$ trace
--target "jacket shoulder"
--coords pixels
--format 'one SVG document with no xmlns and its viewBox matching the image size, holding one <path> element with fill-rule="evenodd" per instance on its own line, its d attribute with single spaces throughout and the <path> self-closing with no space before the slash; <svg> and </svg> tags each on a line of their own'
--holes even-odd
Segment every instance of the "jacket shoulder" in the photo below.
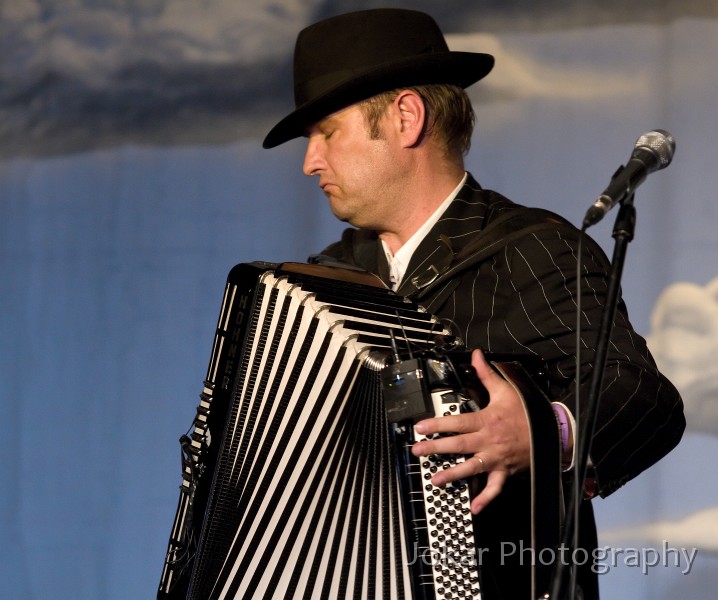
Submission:
<svg viewBox="0 0 718 600">
<path fill-rule="evenodd" d="M 373 272 L 376 265 L 376 253 L 378 237 L 374 231 L 351 228 L 347 228 L 342 233 L 341 239 L 329 245 L 319 253 L 309 257 L 309 262 L 318 263 L 336 263 L 358 267 Z"/>
</svg>

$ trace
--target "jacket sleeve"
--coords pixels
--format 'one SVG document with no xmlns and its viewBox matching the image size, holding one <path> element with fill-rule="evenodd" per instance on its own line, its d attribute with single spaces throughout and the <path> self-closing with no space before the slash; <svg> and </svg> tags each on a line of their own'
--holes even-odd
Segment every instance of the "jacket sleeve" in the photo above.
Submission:
<svg viewBox="0 0 718 600">
<path fill-rule="evenodd" d="M 685 428 L 682 401 L 675 387 L 659 372 L 643 338 L 635 332 L 629 321 L 625 304 L 621 300 L 615 315 L 590 458 L 597 476 L 598 494 L 606 496 L 655 463 L 677 445 Z M 505 268 L 503 294 L 496 312 L 501 316 L 489 325 L 531 352 L 535 352 L 548 361 L 554 399 L 562 401 L 576 414 L 575 367 L 577 293 L 576 274 L 577 248 L 576 237 L 559 228 L 528 236 L 505 249 L 503 259 L 495 262 L 494 269 Z M 581 270 L 581 332 L 580 417 L 583 424 L 594 363 L 594 355 L 608 284 L 610 265 L 598 245 L 586 235 Z"/>
</svg>

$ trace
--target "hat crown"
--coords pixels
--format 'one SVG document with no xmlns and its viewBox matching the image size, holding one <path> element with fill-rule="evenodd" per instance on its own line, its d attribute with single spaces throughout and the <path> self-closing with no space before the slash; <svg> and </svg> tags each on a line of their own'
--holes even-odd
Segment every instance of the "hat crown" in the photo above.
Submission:
<svg viewBox="0 0 718 600">
<path fill-rule="evenodd" d="M 372 70 L 380 69 L 383 65 L 424 55 L 448 52 L 448 47 L 441 31 L 432 17 L 417 11 L 398 9 L 375 9 L 345 14 L 330 18 L 310 26 L 301 31 L 296 42 L 294 58 L 294 93 L 296 106 L 300 106 L 323 92 Z"/>
<path fill-rule="evenodd" d="M 418 11 L 402 9 L 373 9 L 340 15 L 319 22 L 304 29 L 298 34 L 294 56 L 294 86 L 295 110 L 280 121 L 266 136 L 263 145 L 270 148 L 304 134 L 310 126 L 332 113 L 377 94 L 399 88 L 433 84 L 446 84 L 467 87 L 485 76 L 493 68 L 494 58 L 484 53 L 450 51 L 439 27 L 431 16 Z"/>
</svg>

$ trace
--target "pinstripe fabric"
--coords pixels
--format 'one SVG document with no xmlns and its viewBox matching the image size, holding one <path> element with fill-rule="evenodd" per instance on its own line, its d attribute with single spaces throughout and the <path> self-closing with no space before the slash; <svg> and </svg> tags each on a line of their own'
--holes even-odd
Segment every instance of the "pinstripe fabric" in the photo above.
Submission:
<svg viewBox="0 0 718 600">
<path fill-rule="evenodd" d="M 487 259 L 467 267 L 448 280 L 420 291 L 421 301 L 429 311 L 451 322 L 469 348 L 479 347 L 492 352 L 532 353 L 540 356 L 548 362 L 552 396 L 575 411 L 574 374 L 576 291 L 577 230 L 568 224 L 558 224 L 520 238 Z M 591 458 L 597 472 L 600 495 L 608 495 L 660 459 L 678 443 L 685 427 L 681 400 L 673 385 L 659 373 L 645 343 L 631 327 L 623 301 L 616 314 Z M 483 190 L 471 176 L 454 201 L 414 253 L 398 292 L 405 295 L 416 293 L 411 280 L 424 274 L 433 263 L 444 267 L 499 214 L 519 208 L 495 192 Z M 599 328 L 610 266 L 609 261 L 595 242 L 587 239 L 582 262 L 582 395 L 587 399 L 597 332 Z M 347 229 L 342 241 L 328 248 L 325 253 L 384 276 L 387 268 L 375 234 Z"/>
<path fill-rule="evenodd" d="M 572 382 L 574 375 L 575 315 L 576 231 L 568 225 L 528 235 L 481 263 L 472 266 L 421 299 L 428 310 L 451 322 L 468 347 L 480 347 L 492 352 L 534 353 L 548 361 L 553 396 L 574 409 Z M 592 457 L 599 479 L 601 494 L 605 496 L 658 460 L 678 443 L 684 426 L 680 397 L 674 387 L 659 373 L 643 339 L 632 329 L 622 302 L 616 315 Z M 450 242 L 452 250 L 457 253 L 483 230 L 493 217 L 517 207 L 498 193 L 483 190 L 471 176 L 450 207 L 420 245 L 411 260 L 398 293 L 412 292 L 410 281 L 434 263 L 445 261 L 446 244 L 438 240 L 442 236 Z M 591 362 L 606 291 L 609 262 L 597 244 L 590 240 L 586 245 L 582 264 L 583 280 L 583 380 L 590 380 Z M 343 242 L 331 247 L 324 252 L 386 277 L 387 267 L 375 235 L 348 229 Z M 436 304 L 447 286 L 455 287 L 449 297 Z"/>
</svg>

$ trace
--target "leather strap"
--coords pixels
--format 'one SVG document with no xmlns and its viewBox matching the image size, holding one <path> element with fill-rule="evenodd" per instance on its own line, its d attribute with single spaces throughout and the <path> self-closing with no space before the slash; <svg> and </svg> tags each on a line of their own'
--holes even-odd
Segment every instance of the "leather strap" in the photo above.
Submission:
<svg viewBox="0 0 718 600">
<path fill-rule="evenodd" d="M 576 231 L 572 225 L 554 213 L 542 209 L 521 207 L 516 209 L 503 212 L 497 217 L 458 253 L 451 253 L 448 261 L 445 254 L 441 254 L 442 259 L 431 264 L 421 273 L 401 287 L 402 294 L 420 302 L 432 291 L 463 270 L 486 259 L 511 243 L 533 233 L 547 229 L 565 228 L 567 232 Z M 451 290 L 442 290 L 442 295 L 448 295 Z M 446 246 L 448 241 L 441 240 Z M 433 300 L 432 305 L 438 304 Z"/>
</svg>

